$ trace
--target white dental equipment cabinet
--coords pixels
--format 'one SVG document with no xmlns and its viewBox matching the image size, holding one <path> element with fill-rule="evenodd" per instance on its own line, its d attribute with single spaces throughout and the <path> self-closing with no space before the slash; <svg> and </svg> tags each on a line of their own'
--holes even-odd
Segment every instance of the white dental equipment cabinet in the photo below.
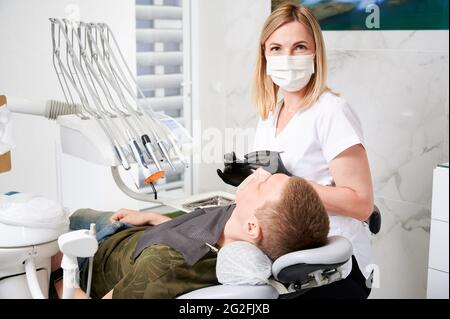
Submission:
<svg viewBox="0 0 450 319">
<path fill-rule="evenodd" d="M 434 169 L 433 176 L 433 183 L 432 204 L 429 253 L 428 267 L 427 296 L 428 299 L 449 299 L 449 163 L 439 165 Z"/>
</svg>

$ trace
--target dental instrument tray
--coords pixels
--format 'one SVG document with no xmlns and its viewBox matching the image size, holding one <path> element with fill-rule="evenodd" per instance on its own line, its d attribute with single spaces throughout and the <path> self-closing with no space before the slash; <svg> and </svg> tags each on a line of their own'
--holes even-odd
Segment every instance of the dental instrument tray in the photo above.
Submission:
<svg viewBox="0 0 450 319">
<path fill-rule="evenodd" d="M 184 208 L 188 210 L 193 210 L 197 208 L 203 208 L 219 206 L 224 206 L 234 204 L 235 202 L 234 200 L 229 198 L 218 195 L 219 196 L 215 196 L 208 198 L 184 204 L 183 207 Z"/>
</svg>

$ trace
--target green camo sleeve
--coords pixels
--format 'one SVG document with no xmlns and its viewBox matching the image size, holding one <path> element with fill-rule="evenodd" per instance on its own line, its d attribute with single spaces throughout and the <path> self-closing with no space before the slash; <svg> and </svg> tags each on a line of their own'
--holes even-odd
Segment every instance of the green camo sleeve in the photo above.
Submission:
<svg viewBox="0 0 450 319">
<path fill-rule="evenodd" d="M 181 254 L 169 247 L 164 245 L 155 245 L 144 250 L 129 273 L 123 279 L 118 282 L 113 291 L 113 298 L 130 299 L 152 298 L 157 299 L 163 299 L 174 298 L 184 293 L 201 288 L 217 284 L 215 273 L 216 257 L 214 253 L 209 253 L 202 259 L 194 265 L 190 266 L 186 264 Z"/>
</svg>

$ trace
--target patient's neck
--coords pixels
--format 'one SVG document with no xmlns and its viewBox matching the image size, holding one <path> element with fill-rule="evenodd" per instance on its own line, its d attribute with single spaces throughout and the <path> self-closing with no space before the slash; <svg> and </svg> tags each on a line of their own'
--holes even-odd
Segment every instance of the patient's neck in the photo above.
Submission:
<svg viewBox="0 0 450 319">
<path fill-rule="evenodd" d="M 244 235 L 242 231 L 242 226 L 237 218 L 236 219 L 237 215 L 238 206 L 236 206 L 233 210 L 233 211 L 223 230 L 221 235 L 217 243 L 218 246 L 222 247 L 225 245 L 235 241 L 239 241 L 246 240 Z"/>
</svg>

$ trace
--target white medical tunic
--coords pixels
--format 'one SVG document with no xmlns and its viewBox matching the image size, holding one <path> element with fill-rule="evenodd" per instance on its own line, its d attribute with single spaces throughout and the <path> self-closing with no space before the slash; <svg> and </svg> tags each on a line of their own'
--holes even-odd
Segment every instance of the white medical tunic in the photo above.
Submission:
<svg viewBox="0 0 450 319">
<path fill-rule="evenodd" d="M 315 104 L 305 110 L 296 113 L 281 132 L 276 136 L 277 119 L 281 108 L 281 101 L 266 120 L 260 120 L 257 127 L 253 151 L 268 150 L 282 152 L 281 157 L 286 169 L 294 175 L 310 180 L 322 185 L 331 185 L 333 181 L 329 168 L 329 162 L 346 149 L 354 145 L 360 144 L 364 145 L 362 127 L 358 117 L 345 100 L 329 92 L 324 92 Z M 364 223 L 354 218 L 341 216 L 329 211 L 330 219 L 330 229 L 329 236 L 340 235 L 350 240 L 353 246 L 353 253 L 364 276 L 369 277 L 365 270 L 370 261 L 370 252 L 371 248 L 368 231 Z M 343 276 L 347 277 L 351 270 L 352 264 L 351 258 L 343 267 Z"/>
</svg>

